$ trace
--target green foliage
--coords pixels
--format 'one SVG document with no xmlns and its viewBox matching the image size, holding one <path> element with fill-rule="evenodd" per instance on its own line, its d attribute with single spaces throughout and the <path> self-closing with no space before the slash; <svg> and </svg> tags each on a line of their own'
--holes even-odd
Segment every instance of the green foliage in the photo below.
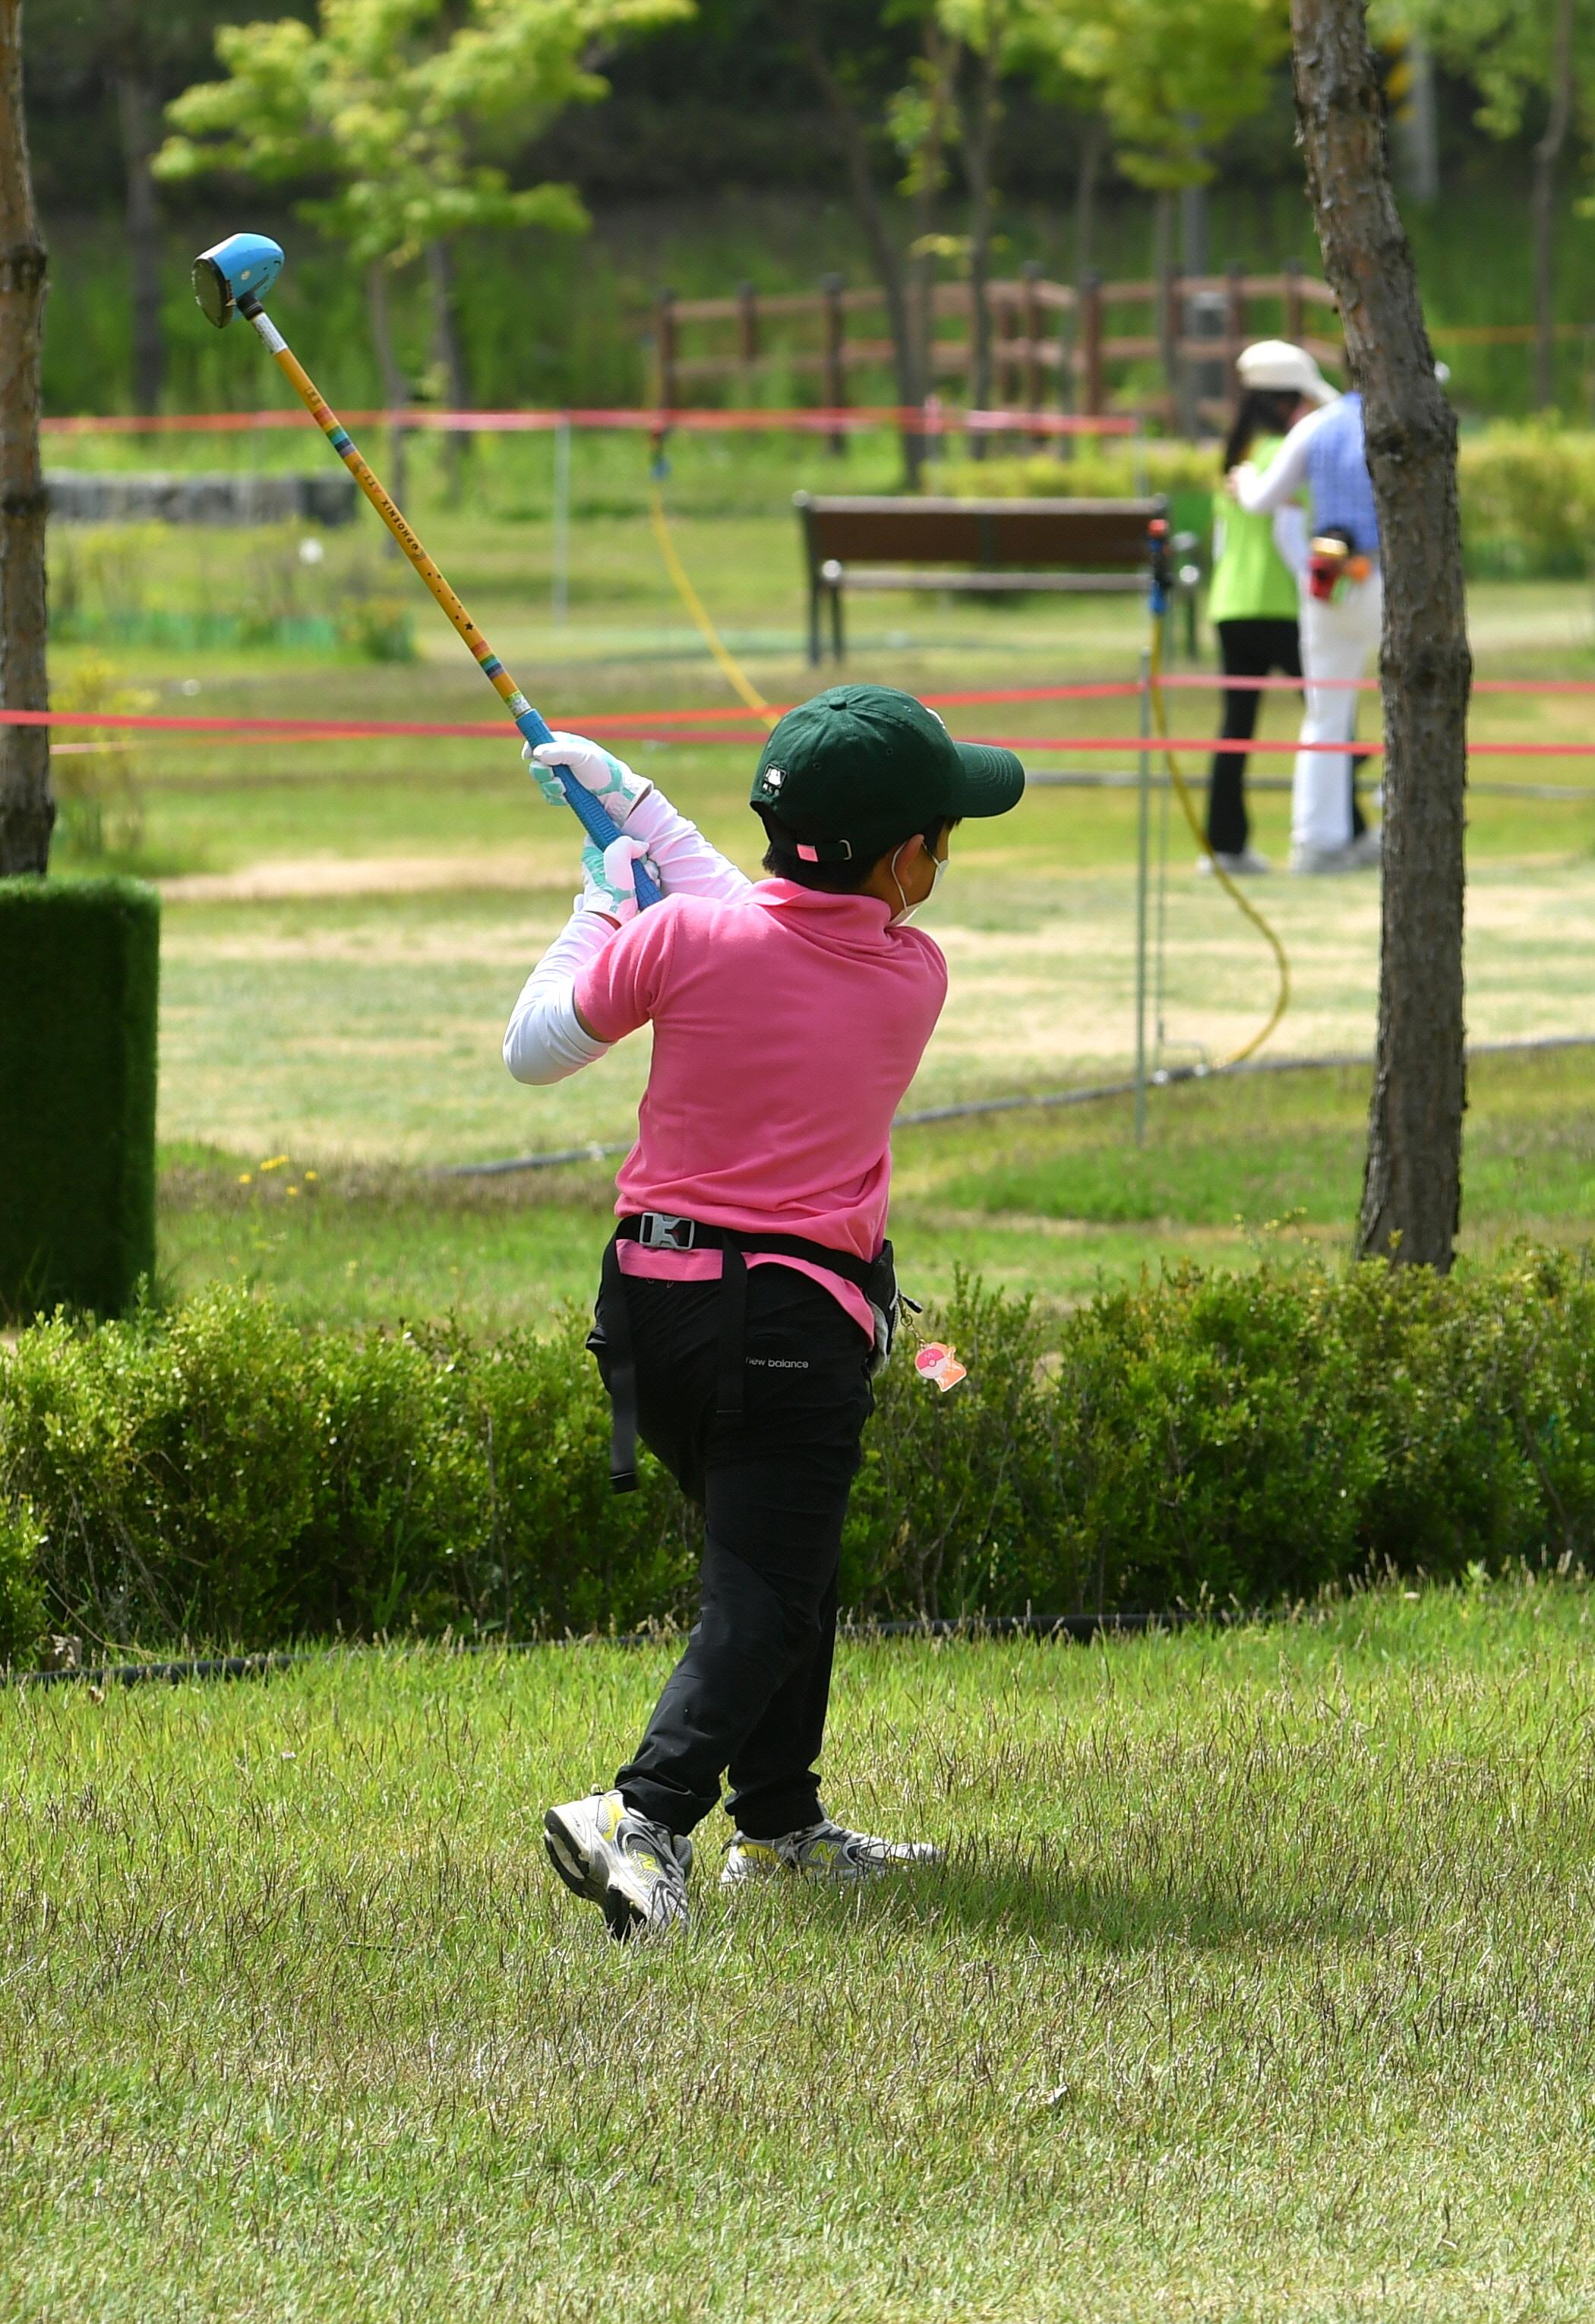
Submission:
<svg viewBox="0 0 1595 2324">
<path fill-rule="evenodd" d="M 1175 438 L 1142 438 L 1131 445 L 1107 440 L 1078 443 L 1063 460 L 1054 449 L 1010 458 L 948 460 L 936 466 L 927 489 L 963 497 L 1116 497 L 1148 493 L 1211 492 L 1217 480 L 1219 462 L 1215 447 Z"/>
<path fill-rule="evenodd" d="M 64 1303 L 107 1314 L 126 1311 L 152 1269 L 154 1255 L 154 1166 L 159 908 L 153 890 L 125 881 L 102 879 L 63 884 L 18 877 L 0 883 L 0 1314 L 30 1315 Z"/>
<path fill-rule="evenodd" d="M 48 1548 L 42 1528 L 25 1500 L 11 1504 L 0 1498 L 0 1668 L 29 1665 L 44 1622 L 43 1594 L 39 1577 Z"/>
<path fill-rule="evenodd" d="M 416 657 L 414 596 L 401 590 L 370 540 L 351 527 L 328 533 L 292 522 L 236 530 L 147 522 L 87 527 L 59 525 L 51 535 L 51 637 L 59 642 L 162 648 L 284 647 L 301 654 L 339 656 L 380 662 L 410 661 Z M 152 697 L 117 691 L 108 664 L 95 662 L 93 684 L 86 683 L 81 665 L 58 707 L 134 711 L 152 706 Z M 110 744 L 95 760 L 107 766 Z"/>
<path fill-rule="evenodd" d="M 1586 1260 L 1527 1252 L 1507 1268 L 1440 1279 L 1418 1271 L 1264 1268 L 1248 1277 L 1186 1269 L 1098 1297 L 1069 1319 L 1050 1354 L 1028 1304 L 963 1282 L 937 1327 L 970 1366 L 968 1381 L 943 1397 L 900 1355 L 881 1379 L 843 1549 L 846 1602 L 877 1617 L 1274 1602 L 1385 1567 L 1450 1578 L 1518 1558 L 1580 1563 L 1595 1554 L 1595 1277 Z M 634 1497 L 612 1498 L 606 1474 L 607 1408 L 575 1316 L 544 1339 L 521 1333 L 482 1346 L 454 1327 L 396 1335 L 300 1334 L 265 1302 L 218 1290 L 174 1313 L 89 1331 L 59 1319 L 26 1333 L 0 1371 L 0 1507 L 40 1528 L 32 1554 L 57 1619 L 114 1638 L 203 1637 L 262 1647 L 295 1636 L 419 1631 L 506 1636 L 637 1625 L 690 1607 L 696 1521 L 655 1463 Z"/>
<path fill-rule="evenodd" d="M 1526 117 L 1552 89 L 1557 74 L 1556 8 L 1550 0 L 1384 0 L 1371 14 L 1393 29 L 1416 32 L 1428 41 L 1439 62 L 1471 79 L 1482 100 L 1474 117 L 1488 134 L 1499 140 L 1518 136 Z M 1575 89 L 1585 106 L 1595 85 L 1595 13 L 1585 0 L 1576 0 L 1572 11 L 1572 53 Z"/>
<path fill-rule="evenodd" d="M 1120 165 L 1132 182 L 1164 189 L 1208 180 L 1216 173 L 1212 150 L 1240 124 L 1261 111 L 1268 97 L 1272 73 L 1289 46 L 1288 14 L 1281 0 L 1032 0 L 1019 39 L 1041 68 L 1043 80 L 1061 73 L 1094 89 L 1114 135 Z"/>
<path fill-rule="evenodd" d="M 1595 533 L 1595 433 L 1562 428 L 1547 419 L 1499 423 L 1462 441 L 1458 460 L 1465 551 L 1470 574 L 1485 577 L 1581 576 L 1588 572 Z"/>
<path fill-rule="evenodd" d="M 217 51 L 229 78 L 192 87 L 169 108 L 175 133 L 156 161 L 160 176 L 182 180 L 218 168 L 239 170 L 268 184 L 331 177 L 338 190 L 303 209 L 342 243 L 353 262 L 404 262 L 431 242 L 493 226 L 579 230 L 586 214 L 571 187 L 547 183 L 513 190 L 506 169 L 483 153 L 496 142 L 517 149 L 567 102 L 599 98 L 606 87 L 586 61 L 596 41 L 687 13 L 688 0 L 475 0 L 461 13 L 438 0 L 322 0 L 317 28 L 292 18 L 231 26 L 217 33 Z"/>
</svg>

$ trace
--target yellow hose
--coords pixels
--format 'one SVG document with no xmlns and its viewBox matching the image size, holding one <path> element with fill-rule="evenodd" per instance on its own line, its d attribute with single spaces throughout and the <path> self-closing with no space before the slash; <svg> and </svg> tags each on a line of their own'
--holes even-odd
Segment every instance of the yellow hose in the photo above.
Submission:
<svg viewBox="0 0 1595 2324">
<path fill-rule="evenodd" d="M 1221 1067 L 1233 1066 L 1253 1056 L 1272 1036 L 1287 1010 L 1291 995 L 1289 962 L 1280 937 L 1211 853 L 1192 795 L 1168 741 L 1169 728 L 1166 698 L 1161 682 L 1166 615 L 1154 610 L 1151 619 L 1151 641 L 1148 665 L 1148 683 L 1153 727 L 1161 742 L 1170 781 L 1197 847 L 1211 861 L 1213 875 L 1237 908 L 1266 940 L 1274 956 L 1278 974 L 1277 992 L 1271 1013 L 1258 1030 L 1235 1053 L 1218 1061 Z"/>
<path fill-rule="evenodd" d="M 677 552 L 667 519 L 661 490 L 657 483 L 650 485 L 650 523 L 663 562 L 688 613 L 719 669 L 741 700 L 773 727 L 779 718 L 724 642 Z"/>
</svg>

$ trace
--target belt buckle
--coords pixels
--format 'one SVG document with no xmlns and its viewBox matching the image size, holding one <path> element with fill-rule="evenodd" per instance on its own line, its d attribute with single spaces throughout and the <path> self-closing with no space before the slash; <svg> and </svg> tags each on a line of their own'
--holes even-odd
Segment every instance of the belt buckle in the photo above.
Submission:
<svg viewBox="0 0 1595 2324">
<path fill-rule="evenodd" d="M 689 1219 L 662 1213 L 648 1213 L 641 1215 L 639 1240 L 643 1248 L 658 1250 L 689 1250 L 695 1246 L 696 1222 Z"/>
</svg>

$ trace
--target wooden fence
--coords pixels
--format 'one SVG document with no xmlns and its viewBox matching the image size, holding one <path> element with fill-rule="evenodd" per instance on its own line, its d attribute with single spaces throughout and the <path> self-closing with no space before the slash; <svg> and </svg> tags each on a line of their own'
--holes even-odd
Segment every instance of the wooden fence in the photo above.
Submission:
<svg viewBox="0 0 1595 2324">
<path fill-rule="evenodd" d="M 1124 381 L 1110 382 L 1112 369 L 1154 362 L 1163 383 L 1129 398 L 1130 407 L 1190 426 L 1221 410 L 1232 389 L 1235 357 L 1251 340 L 1275 335 L 1302 345 L 1322 362 L 1338 365 L 1344 360 L 1340 339 L 1306 333 L 1307 310 L 1334 309 L 1329 286 L 1289 262 L 1278 274 L 1249 275 L 1237 267 L 1222 275 L 1116 281 L 1088 276 L 1077 286 L 1045 279 L 1038 264 L 987 285 L 992 404 L 1006 411 L 1061 410 L 1096 417 L 1108 410 L 1111 386 L 1120 390 L 1115 408 L 1125 409 Z M 662 290 L 655 307 L 655 395 L 663 409 L 687 409 L 728 384 L 742 392 L 770 373 L 813 378 L 825 409 L 847 408 L 856 374 L 893 370 L 894 350 L 884 328 L 884 293 L 876 286 L 852 288 L 833 273 L 815 291 L 762 294 L 746 283 L 731 298 L 682 300 Z M 931 392 L 949 381 L 962 383 L 968 402 L 973 356 L 972 290 L 965 284 L 941 283 L 932 290 L 929 363 Z M 1123 309 L 1139 309 L 1139 331 L 1113 330 L 1110 323 Z M 687 334 L 713 338 L 714 346 L 683 351 Z"/>
</svg>

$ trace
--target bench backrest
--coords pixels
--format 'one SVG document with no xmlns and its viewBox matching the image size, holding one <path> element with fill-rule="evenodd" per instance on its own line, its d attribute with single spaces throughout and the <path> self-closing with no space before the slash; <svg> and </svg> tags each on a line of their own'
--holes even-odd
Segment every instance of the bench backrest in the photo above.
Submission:
<svg viewBox="0 0 1595 2324">
<path fill-rule="evenodd" d="M 1124 572 L 1146 564 L 1148 524 L 1167 512 L 1162 498 L 1128 499 L 966 500 L 884 496 L 834 497 L 796 494 L 811 570 L 833 558 L 844 564 L 946 564 L 992 569 L 1003 567 Z"/>
</svg>

